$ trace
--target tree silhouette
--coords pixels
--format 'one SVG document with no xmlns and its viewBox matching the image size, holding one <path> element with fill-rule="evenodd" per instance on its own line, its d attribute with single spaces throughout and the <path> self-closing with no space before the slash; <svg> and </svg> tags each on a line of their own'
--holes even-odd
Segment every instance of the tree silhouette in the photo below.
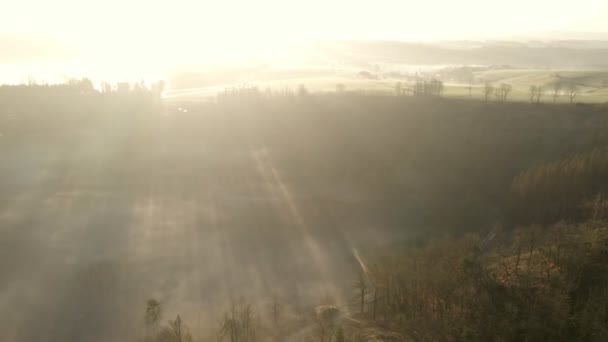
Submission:
<svg viewBox="0 0 608 342">
<path fill-rule="evenodd" d="M 529 91 L 530 99 L 530 103 L 534 103 L 536 96 L 536 95 L 538 91 L 538 87 L 536 85 L 532 85 L 531 87 L 530 85 Z"/>
<path fill-rule="evenodd" d="M 553 103 L 556 103 L 557 101 L 558 96 L 560 95 L 562 89 L 562 85 L 561 81 L 559 82 L 554 83 L 553 88 Z"/>
<path fill-rule="evenodd" d="M 144 317 L 146 328 L 146 336 L 152 336 L 158 334 L 159 324 L 161 320 L 162 313 L 161 306 L 160 302 L 154 299 L 148 299 Z"/>
<path fill-rule="evenodd" d="M 536 103 L 539 104 L 540 104 L 541 96 L 542 98 L 543 92 L 544 90 L 542 86 L 537 86 L 536 99 Z"/>
<path fill-rule="evenodd" d="M 568 86 L 568 94 L 570 103 L 573 103 L 574 99 L 576 96 L 578 92 L 578 88 L 576 84 L 572 83 L 571 82 Z"/>
<path fill-rule="evenodd" d="M 486 82 L 484 86 L 484 97 L 485 101 L 488 101 L 489 98 L 495 90 L 493 85 L 489 82 Z"/>
<path fill-rule="evenodd" d="M 157 342 L 193 342 L 193 339 L 187 328 L 183 323 L 180 316 L 177 315 L 176 319 L 168 322 L 168 327 L 163 327 L 157 337 Z"/>
<path fill-rule="evenodd" d="M 444 89 L 444 85 L 442 81 L 435 79 L 429 81 L 423 80 L 419 80 L 414 84 L 413 95 L 416 96 L 442 96 Z"/>
<path fill-rule="evenodd" d="M 503 101 L 506 101 L 512 89 L 512 86 L 504 83 L 500 85 L 499 91 L 500 95 L 500 99 Z"/>
</svg>

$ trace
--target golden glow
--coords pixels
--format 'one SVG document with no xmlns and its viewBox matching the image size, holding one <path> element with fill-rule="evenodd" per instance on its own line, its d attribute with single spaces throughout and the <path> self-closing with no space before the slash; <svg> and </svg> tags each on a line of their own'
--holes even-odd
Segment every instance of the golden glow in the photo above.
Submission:
<svg viewBox="0 0 608 342">
<path fill-rule="evenodd" d="M 79 54 L 76 60 L 68 61 L 72 69 L 94 71 L 108 76 L 114 74 L 151 74 L 153 69 L 157 74 L 171 65 L 236 62 L 258 58 L 273 58 L 283 53 L 285 46 L 304 41 L 322 39 L 382 39 L 399 40 L 508 38 L 524 32 L 561 31 L 594 32 L 608 31 L 608 22 L 604 20 L 608 12 L 608 0 L 580 0 L 575 3 L 563 0 L 512 0 L 498 3 L 479 0 L 437 0 L 423 1 L 401 0 L 351 1 L 339 0 L 330 1 L 244 0 L 221 1 L 195 0 L 158 1 L 150 0 L 109 0 L 105 1 L 67 0 L 46 1 L 40 0 L 19 0 L 4 8 L 0 15 L 0 32 L 28 32 L 45 35 L 77 49 Z"/>
</svg>

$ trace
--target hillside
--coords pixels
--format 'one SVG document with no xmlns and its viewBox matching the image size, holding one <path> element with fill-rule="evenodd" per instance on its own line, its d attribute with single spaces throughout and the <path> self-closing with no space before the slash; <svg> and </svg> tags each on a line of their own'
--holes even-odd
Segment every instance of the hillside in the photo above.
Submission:
<svg viewBox="0 0 608 342">
<path fill-rule="evenodd" d="M 416 276 L 422 287 L 417 298 L 424 316 L 408 309 L 405 299 L 376 310 L 388 327 L 375 326 L 372 306 L 353 304 L 353 280 L 373 290 L 372 276 L 360 278 L 359 269 L 396 265 L 382 260 L 384 252 L 401 267 L 412 261 L 399 252 L 419 254 L 428 267 L 446 267 L 432 274 L 468 275 L 452 264 L 475 250 L 450 247 L 473 246 L 500 227 L 507 231 L 537 222 L 537 212 L 523 212 L 514 204 L 513 181 L 553 169 L 565 159 L 587 160 L 590 151 L 603 149 L 608 142 L 607 107 L 600 105 L 561 105 L 459 100 L 447 98 L 368 95 L 348 92 L 330 93 L 262 93 L 251 87 L 223 94 L 214 102 L 161 102 L 157 93 L 140 87 L 129 91 L 97 92 L 86 81 L 58 86 L 0 87 L 0 154 L 4 157 L 0 169 L 0 239 L 4 256 L 0 261 L 3 299 L 20 305 L 2 306 L 0 328 L 8 340 L 39 340 L 45 336 L 58 340 L 123 340 L 141 336 L 147 327 L 143 317 L 145 304 L 152 298 L 161 303 L 164 314 L 155 327 L 163 327 L 179 313 L 194 337 L 216 339 L 219 318 L 242 298 L 257 313 L 266 335 L 288 336 L 302 328 L 317 335 L 314 307 L 333 304 L 368 328 L 367 333 L 412 337 L 414 326 L 426 329 L 441 311 L 429 301 L 446 299 L 432 283 L 463 284 L 459 279 L 443 282 L 424 272 Z M 565 207 L 547 205 L 542 213 L 547 227 L 562 218 L 578 223 L 586 217 L 575 202 L 597 196 L 590 184 L 604 184 L 594 168 L 582 168 L 589 181 Z M 562 198 L 544 189 L 562 174 L 558 172 L 528 188 L 541 195 L 521 198 L 522 207 L 546 197 Z M 272 328 L 272 301 L 280 302 L 290 325 L 283 330 Z M 447 264 L 433 262 L 448 250 L 454 253 Z M 449 336 L 458 333 L 447 326 L 436 332 Z M 391 288 L 404 294 L 410 289 L 392 282 Z M 485 291 L 489 288 L 473 286 L 453 291 Z M 485 321 L 472 319 L 463 322 L 478 327 Z M 444 322 L 465 311 L 449 311 Z M 508 232 L 497 240 L 506 245 L 511 236 Z M 483 258 L 484 271 L 497 267 Z M 462 304 L 473 309 L 480 303 L 473 301 Z M 436 248 L 432 239 L 447 239 Z M 400 267 L 395 276 L 408 277 Z M 490 332 L 478 328 L 479 338 Z M 425 320 L 412 322 L 410 314 Z M 78 320 L 78 325 L 60 323 Z"/>
</svg>

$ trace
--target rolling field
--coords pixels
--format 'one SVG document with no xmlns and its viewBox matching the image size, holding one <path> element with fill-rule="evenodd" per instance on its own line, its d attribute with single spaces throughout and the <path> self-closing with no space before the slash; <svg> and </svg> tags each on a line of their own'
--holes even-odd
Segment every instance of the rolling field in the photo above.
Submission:
<svg viewBox="0 0 608 342">
<path fill-rule="evenodd" d="M 495 86 L 505 83 L 512 86 L 512 91 L 509 96 L 509 100 L 529 102 L 529 90 L 531 86 L 542 86 L 545 93 L 542 98 L 542 102 L 553 102 L 553 88 L 555 83 L 560 81 L 564 84 L 575 84 L 578 91 L 574 102 L 595 103 L 608 102 L 608 71 L 602 70 L 555 70 L 518 69 L 514 70 L 495 70 L 475 72 L 472 86 L 471 99 L 484 99 L 483 90 L 484 84 L 488 82 Z M 286 77 L 276 80 L 217 85 L 198 88 L 180 89 L 172 89 L 166 92 L 165 98 L 169 100 L 190 100 L 211 99 L 224 90 L 246 86 L 251 87 L 255 86 L 262 92 L 297 92 L 302 85 L 310 92 L 334 92 L 338 84 L 344 85 L 346 91 L 374 93 L 395 94 L 395 86 L 397 82 L 401 82 L 408 95 L 407 89 L 412 87 L 413 81 L 396 78 L 367 79 L 354 76 L 330 74 L 326 76 L 298 77 Z M 444 97 L 469 98 L 469 85 L 447 80 L 445 84 Z M 556 102 L 561 103 L 569 103 L 566 86 L 564 85 L 561 93 Z"/>
</svg>

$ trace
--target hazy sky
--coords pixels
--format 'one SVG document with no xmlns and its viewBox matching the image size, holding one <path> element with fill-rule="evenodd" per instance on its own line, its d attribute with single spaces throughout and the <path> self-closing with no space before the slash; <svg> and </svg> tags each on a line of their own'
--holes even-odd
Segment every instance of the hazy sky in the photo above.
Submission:
<svg viewBox="0 0 608 342">
<path fill-rule="evenodd" d="M 19 58 L 28 54 L 28 48 L 3 42 L 1 34 L 28 33 L 33 39 L 47 42 L 44 53 L 51 51 L 56 43 L 90 56 L 123 64 L 131 58 L 139 68 L 176 60 L 185 61 L 221 60 L 227 57 L 251 53 L 267 56 L 291 43 L 311 39 L 382 39 L 399 40 L 508 38 L 524 34 L 551 31 L 608 32 L 608 0 L 507 0 L 503 1 L 473 0 L 376 0 L 372 1 L 346 0 L 314 0 L 300 1 L 278 0 L 170 0 L 159 1 L 153 0 L 20 0 L 4 6 L 0 14 L 0 42 L 4 43 L 0 63 L 6 62 L 7 51 Z"/>
<path fill-rule="evenodd" d="M 0 32 L 25 32 L 42 33 L 83 47 L 92 48 L 110 46 L 128 49 L 149 49 L 162 44 L 190 49 L 196 44 L 226 49 L 238 45 L 267 47 L 276 43 L 304 39 L 388 39 L 403 40 L 436 39 L 472 39 L 487 37 L 500 37 L 527 32 L 552 31 L 608 32 L 608 0 L 509 0 L 501 1 L 479 0 L 376 0 L 372 1 L 320 0 L 297 1 L 281 0 L 174 0 L 170 1 L 140 0 L 18 0 L 0 10 Z"/>
<path fill-rule="evenodd" d="M 38 32 L 82 42 L 93 38 L 97 44 L 102 38 L 120 43 L 138 36 L 145 43 L 183 38 L 205 40 L 235 39 L 242 43 L 252 40 L 284 40 L 293 38 L 406 39 L 459 39 L 474 36 L 490 36 L 524 32 L 553 30 L 566 31 L 608 31 L 608 0 L 511 0 L 499 1 L 477 0 L 377 0 L 371 1 L 349 0 L 316 0 L 300 1 L 278 0 L 224 0 L 220 1 L 188 0 L 157 1 L 153 0 L 20 0 L 14 1 L 0 12 L 0 31 Z"/>
</svg>

